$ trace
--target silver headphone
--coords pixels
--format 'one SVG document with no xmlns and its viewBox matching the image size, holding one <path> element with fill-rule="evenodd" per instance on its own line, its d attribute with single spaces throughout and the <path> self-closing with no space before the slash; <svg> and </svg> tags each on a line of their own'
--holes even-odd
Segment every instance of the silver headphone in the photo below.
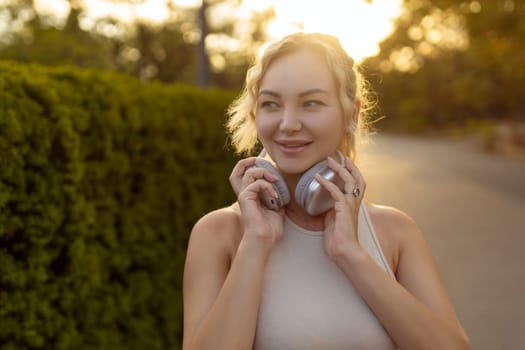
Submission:
<svg viewBox="0 0 525 350">
<path fill-rule="evenodd" d="M 315 179 L 317 173 L 323 178 L 336 184 L 340 189 L 344 189 L 344 182 L 333 170 L 328 167 L 326 159 L 314 165 L 305 172 L 300 179 L 296 187 L 295 194 L 295 199 L 299 204 L 308 214 L 313 216 L 321 214 L 332 208 L 334 204 L 334 202 L 329 192 L 323 188 L 321 184 Z M 272 183 L 279 197 L 275 199 L 265 192 L 261 192 L 261 200 L 267 208 L 277 211 L 282 207 L 288 204 L 291 198 L 288 188 L 284 180 L 272 163 L 263 158 L 265 151 L 264 148 L 256 159 L 255 167 L 263 168 L 267 169 L 279 179 Z M 344 156 L 338 150 L 338 155 L 342 164 L 344 161 Z"/>
</svg>

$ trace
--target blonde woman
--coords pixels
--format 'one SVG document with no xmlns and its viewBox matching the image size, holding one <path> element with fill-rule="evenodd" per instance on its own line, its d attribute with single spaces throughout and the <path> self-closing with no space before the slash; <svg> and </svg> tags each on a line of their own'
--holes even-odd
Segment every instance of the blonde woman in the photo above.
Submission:
<svg viewBox="0 0 525 350">
<path fill-rule="evenodd" d="M 364 112 L 367 106 L 366 93 L 353 61 L 342 48 L 336 38 L 327 35 L 296 33 L 270 45 L 259 60 L 248 72 L 244 92 L 231 106 L 228 125 L 233 144 L 239 153 L 249 155 L 260 145 L 265 151 L 258 157 L 250 156 L 238 162 L 232 171 L 230 181 L 238 199 L 233 205 L 208 213 L 195 224 L 190 237 L 184 276 L 184 350 L 209 349 L 219 350 L 266 349 L 470 349 L 469 341 L 457 318 L 431 254 L 417 226 L 410 217 L 397 209 L 363 202 L 366 184 L 354 161 L 356 140 L 364 124 Z"/>
</svg>

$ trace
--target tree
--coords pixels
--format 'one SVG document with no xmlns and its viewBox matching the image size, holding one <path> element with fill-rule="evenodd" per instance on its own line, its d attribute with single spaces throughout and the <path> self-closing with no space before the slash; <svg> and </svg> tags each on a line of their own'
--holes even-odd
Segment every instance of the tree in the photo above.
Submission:
<svg viewBox="0 0 525 350">
<path fill-rule="evenodd" d="M 10 59 L 23 62 L 37 62 L 47 65 L 73 65 L 81 67 L 112 68 L 113 66 L 108 56 L 109 49 L 104 38 L 93 33 L 86 32 L 80 28 L 79 19 L 83 8 L 73 6 L 62 27 L 57 26 L 53 20 L 47 16 L 41 16 L 33 9 L 31 1 L 22 0 L 0 9 L 0 11 L 11 14 L 11 23 L 18 23 L 21 30 L 13 30 L 6 33 L 7 39 L 0 48 L 0 59 Z"/>
<path fill-rule="evenodd" d="M 209 83 L 209 59 L 207 51 L 205 45 L 206 38 L 208 34 L 208 27 L 207 18 L 206 14 L 208 6 L 208 1 L 203 0 L 199 9 L 199 20 L 200 36 L 198 48 L 198 66 L 197 81 L 197 85 L 201 87 L 208 87 Z"/>
<path fill-rule="evenodd" d="M 266 32 L 267 23 L 276 15 L 271 7 L 258 12 L 252 11 L 247 18 L 242 19 L 237 13 L 241 8 L 242 0 L 203 0 L 200 7 L 200 30 L 199 53 L 202 76 L 208 75 L 208 79 L 202 81 L 202 85 L 212 84 L 218 86 L 237 89 L 242 86 L 247 68 L 251 65 L 259 49 L 267 39 Z"/>
<path fill-rule="evenodd" d="M 81 26 L 80 19 L 85 13 L 82 0 L 70 0 L 71 11 L 64 21 L 36 12 L 32 0 L 12 0 L 7 4 L 0 5 L 0 14 L 8 20 L 7 29 L 0 37 L 0 59 L 12 59 L 25 62 L 37 62 L 49 65 L 67 64 L 116 70 L 134 75 L 145 81 L 158 80 L 165 82 L 184 82 L 204 86 L 211 85 L 237 89 L 242 85 L 246 69 L 253 59 L 259 47 L 265 40 L 265 25 L 273 15 L 271 8 L 262 13 L 252 12 L 249 17 L 241 21 L 235 16 L 241 0 L 204 1 L 200 8 L 183 8 L 175 6 L 172 1 L 166 1 L 167 19 L 162 23 L 154 23 L 142 17 L 136 8 L 146 0 L 107 0 L 119 4 L 127 4 L 134 12 L 134 21 L 128 23 L 113 15 L 97 18 L 92 27 Z M 219 17 L 215 15 L 216 11 L 223 11 Z"/>
<path fill-rule="evenodd" d="M 421 130 L 430 127 L 435 128 L 466 125 L 473 120 L 508 120 L 523 119 L 525 115 L 525 102 L 516 86 L 522 86 L 525 81 L 525 76 L 522 63 L 525 57 L 525 52 L 521 42 L 525 34 L 525 5 L 523 1 L 500 0 L 461 2 L 446 0 L 433 1 L 419 0 L 405 0 L 405 12 L 398 20 L 394 33 L 381 44 L 381 53 L 376 57 L 369 59 L 365 64 L 370 70 L 370 79 L 379 93 L 382 110 L 387 117 L 382 125 L 408 125 L 411 130 Z"/>
</svg>

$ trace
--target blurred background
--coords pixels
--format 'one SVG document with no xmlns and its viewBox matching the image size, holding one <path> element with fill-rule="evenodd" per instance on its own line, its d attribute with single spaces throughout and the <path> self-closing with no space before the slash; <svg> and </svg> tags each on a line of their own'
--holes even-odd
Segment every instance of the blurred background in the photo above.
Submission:
<svg viewBox="0 0 525 350">
<path fill-rule="evenodd" d="M 144 86 L 163 86 L 149 96 L 169 96 L 176 86 L 192 86 L 206 93 L 195 92 L 194 105 L 208 94 L 225 93 L 215 110 L 221 113 L 243 86 L 246 70 L 268 43 L 295 31 L 324 32 L 337 36 L 350 55 L 356 60 L 377 101 L 371 115 L 375 132 L 364 142 L 359 161 L 368 182 L 367 200 L 399 207 L 415 217 L 433 250 L 459 316 L 476 349 L 515 349 L 525 347 L 525 276 L 524 272 L 525 216 L 525 0 L 490 0 L 468 1 L 446 0 L 325 0 L 321 1 L 275 0 L 0 0 L 0 61 L 18 67 L 46 67 L 74 72 L 97 72 L 129 77 L 134 83 L 121 83 L 138 91 Z M 82 321 L 74 325 L 67 340 L 40 323 L 44 311 L 28 320 L 19 313 L 33 308 L 13 297 L 15 291 L 27 290 L 32 285 L 7 278 L 0 280 L 0 301 L 12 307 L 0 310 L 0 349 L 31 348 L 86 348 L 82 335 Z M 37 244 L 15 237 L 24 224 L 10 222 L 7 217 L 30 215 L 19 207 L 12 209 L 15 197 L 2 196 L 2 191 L 17 191 L 14 180 L 7 180 L 7 165 L 12 166 L 5 154 L 0 159 L 0 220 L 0 260 L 27 270 L 24 258 L 37 247 L 48 249 L 49 242 Z M 210 119 L 194 117 L 195 126 L 185 125 L 179 114 L 180 130 L 189 130 L 193 144 L 172 145 L 170 150 L 191 155 L 213 149 L 213 159 L 219 159 L 225 172 L 213 181 L 223 181 L 235 160 L 222 137 L 207 144 L 202 133 Z M 185 213 L 183 225 L 175 219 L 167 227 L 178 227 L 181 237 L 174 245 L 185 244 L 191 225 L 199 216 L 233 198 L 222 183 L 220 196 L 198 202 L 192 212 Z M 150 333 L 145 339 L 164 337 L 164 342 L 141 344 L 150 348 L 177 348 L 180 337 L 180 290 L 175 295 L 176 311 L 167 316 L 176 335 Z M 56 264 L 71 264 L 79 248 L 67 240 L 52 244 L 57 253 L 43 264 L 51 268 L 53 276 L 64 272 Z M 36 89 L 23 82 L 29 97 L 45 107 L 56 99 L 38 91 L 45 90 L 45 82 Z M 103 333 L 95 348 L 134 346 Z M 137 136 L 176 139 L 160 130 L 137 126 Z M 83 81 L 77 73 L 46 73 L 54 81 Z M 194 190 L 177 194 L 187 199 L 219 185 L 198 183 Z M 5 129 L 17 113 L 0 107 L 0 125 Z M 99 282 L 90 282 L 86 298 L 100 298 Z M 121 278 L 139 269 L 136 265 L 119 262 Z M 1 68 L 0 76 L 26 74 L 29 82 L 33 73 Z M 223 134 L 223 114 L 216 115 L 215 134 Z M 123 106 L 117 113 L 130 123 L 134 120 Z M 89 114 L 113 108 L 110 101 L 95 108 Z M 17 92 L 4 81 L 0 88 L 16 97 Z M 151 110 L 170 111 L 159 99 Z M 125 334 L 134 328 L 126 324 L 115 331 Z M 64 229 L 63 221 L 57 220 L 55 233 Z M 85 256 L 103 266 L 105 259 Z M 180 280 L 180 257 L 174 280 Z M 144 275 L 133 283 L 149 283 Z M 48 276 L 36 283 L 44 289 Z M 151 166 L 165 167 L 165 158 Z M 25 327 L 23 332 L 16 331 L 19 320 Z M 125 229 L 111 222 L 116 233 Z M 119 279 L 108 273 L 107 281 L 113 282 Z M 197 114 L 194 107 L 182 113 Z M 72 126 L 83 135 L 83 126 Z M 130 288 L 136 284 L 117 282 Z M 58 292 L 49 304 L 54 307 Z M 103 159 L 98 155 L 84 159 Z M 149 304 L 148 297 L 138 297 Z"/>
<path fill-rule="evenodd" d="M 524 0 L 462 1 L 428 0 L 372 0 L 305 2 L 289 0 L 35 0 L 0 0 L 0 59 L 22 62 L 36 62 L 47 65 L 71 65 L 123 72 L 147 81 L 187 83 L 205 87 L 239 90 L 242 86 L 246 69 L 266 43 L 294 31 L 319 31 L 336 35 L 350 54 L 362 66 L 364 75 L 377 95 L 378 107 L 374 114 L 380 120 L 376 125 L 382 129 L 415 132 L 475 133 L 482 138 L 487 148 L 521 146 L 525 144 L 523 127 L 525 104 L 521 86 L 525 80 L 524 11 Z M 500 137 L 507 137 L 507 145 L 498 144 Z"/>
</svg>

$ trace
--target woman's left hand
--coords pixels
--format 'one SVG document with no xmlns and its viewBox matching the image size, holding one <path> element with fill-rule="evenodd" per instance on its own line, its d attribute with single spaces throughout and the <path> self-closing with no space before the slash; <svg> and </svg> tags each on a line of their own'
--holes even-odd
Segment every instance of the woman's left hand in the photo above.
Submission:
<svg viewBox="0 0 525 350">
<path fill-rule="evenodd" d="M 329 211 L 325 216 L 324 244 L 326 253 L 333 261 L 337 263 L 354 254 L 362 252 L 362 249 L 358 242 L 357 230 L 358 228 L 358 217 L 360 205 L 366 188 L 366 184 L 359 170 L 350 159 L 345 157 L 344 164 L 340 164 L 330 157 L 328 159 L 328 165 L 344 182 L 344 186 L 343 190 L 333 183 L 318 176 L 316 178 L 319 182 L 331 195 L 334 201 L 334 208 Z"/>
</svg>

